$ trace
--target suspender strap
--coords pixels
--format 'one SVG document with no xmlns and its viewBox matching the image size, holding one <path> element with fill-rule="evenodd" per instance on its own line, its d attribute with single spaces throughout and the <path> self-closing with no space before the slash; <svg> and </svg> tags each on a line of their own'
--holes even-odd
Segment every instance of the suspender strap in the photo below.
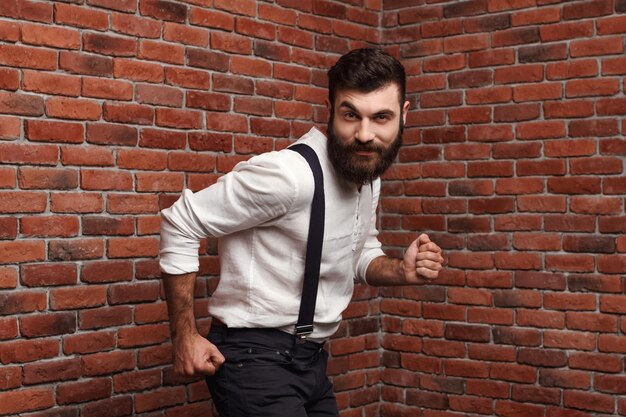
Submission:
<svg viewBox="0 0 626 417">
<path fill-rule="evenodd" d="M 324 231 L 325 205 L 323 182 L 323 174 L 319 160 L 314 150 L 306 144 L 297 144 L 287 148 L 298 153 L 304 157 L 309 165 L 313 174 L 315 185 L 311 211 L 306 252 L 303 288 L 298 320 L 295 327 L 295 335 L 298 343 L 303 343 L 313 331 L 313 324 L 319 278 Z"/>
</svg>

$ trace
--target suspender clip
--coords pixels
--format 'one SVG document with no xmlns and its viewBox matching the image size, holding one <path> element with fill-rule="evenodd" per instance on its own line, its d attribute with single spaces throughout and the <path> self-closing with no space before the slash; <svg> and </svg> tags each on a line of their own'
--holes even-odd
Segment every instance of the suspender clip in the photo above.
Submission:
<svg viewBox="0 0 626 417">
<path fill-rule="evenodd" d="M 296 325 L 295 327 L 295 331 L 296 343 L 300 344 L 304 344 L 305 343 L 307 338 L 313 331 L 313 326 L 312 324 L 310 325 Z"/>
</svg>

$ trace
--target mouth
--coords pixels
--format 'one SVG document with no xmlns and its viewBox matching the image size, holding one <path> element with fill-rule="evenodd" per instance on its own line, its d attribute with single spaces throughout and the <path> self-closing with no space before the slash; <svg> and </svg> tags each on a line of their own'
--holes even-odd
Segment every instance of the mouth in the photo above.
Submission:
<svg viewBox="0 0 626 417">
<path fill-rule="evenodd" d="M 354 153 L 359 156 L 364 157 L 370 157 L 375 155 L 377 153 L 373 151 L 355 151 Z"/>
</svg>

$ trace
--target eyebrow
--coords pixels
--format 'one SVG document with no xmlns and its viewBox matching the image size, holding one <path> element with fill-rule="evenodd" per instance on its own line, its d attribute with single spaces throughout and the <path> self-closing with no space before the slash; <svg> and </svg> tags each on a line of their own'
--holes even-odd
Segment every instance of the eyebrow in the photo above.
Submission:
<svg viewBox="0 0 626 417">
<path fill-rule="evenodd" d="M 339 106 L 341 109 L 341 107 L 345 107 L 349 109 L 351 111 L 355 113 L 360 115 L 360 113 L 355 106 L 351 103 L 347 101 L 342 101 Z M 390 109 L 382 109 L 373 114 L 375 116 L 388 115 L 392 116 L 396 114 L 395 113 L 394 111 Z"/>
</svg>

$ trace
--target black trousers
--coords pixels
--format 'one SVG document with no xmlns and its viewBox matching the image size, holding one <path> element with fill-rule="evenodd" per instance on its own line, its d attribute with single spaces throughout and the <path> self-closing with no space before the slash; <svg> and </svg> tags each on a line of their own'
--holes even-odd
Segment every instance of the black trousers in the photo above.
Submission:
<svg viewBox="0 0 626 417">
<path fill-rule="evenodd" d="M 275 329 L 246 329 L 228 328 L 220 323 L 212 326 L 207 339 L 219 348 L 226 360 L 215 374 L 206 378 L 207 384 L 220 417 L 339 417 L 332 385 L 326 375 L 326 368 L 328 356 L 322 345 L 309 341 L 303 344 L 294 344 L 294 336 Z"/>
</svg>

